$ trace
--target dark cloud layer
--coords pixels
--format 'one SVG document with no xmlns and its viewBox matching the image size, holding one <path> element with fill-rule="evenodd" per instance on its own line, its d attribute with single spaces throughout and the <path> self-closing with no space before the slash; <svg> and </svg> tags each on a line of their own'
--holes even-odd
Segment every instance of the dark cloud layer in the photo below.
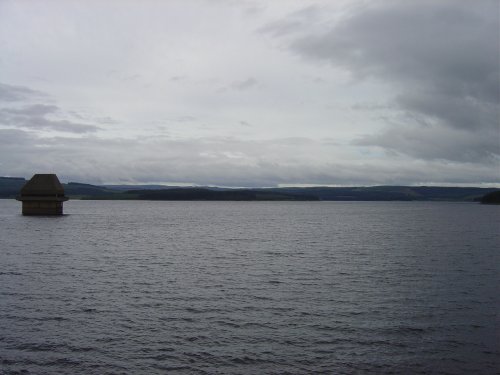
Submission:
<svg viewBox="0 0 500 375">
<path fill-rule="evenodd" d="M 97 131 L 99 129 L 96 125 L 83 124 L 63 119 L 61 120 L 47 118 L 46 116 L 56 114 L 59 110 L 58 106 L 37 104 L 35 105 L 30 105 L 19 108 L 6 108 L 0 109 L 0 125 L 19 128 L 24 128 L 38 130 L 52 130 L 62 132 L 76 133 L 79 134 Z"/>
<path fill-rule="evenodd" d="M 482 163 L 493 166 L 498 162 L 499 144 L 499 138 L 495 136 L 489 137 L 482 134 L 475 135 L 468 131 L 451 129 L 443 126 L 431 125 L 419 127 L 401 124 L 389 126 L 381 132 L 376 134 L 366 135 L 357 139 L 352 143 L 362 146 L 379 146 L 391 152 L 403 153 L 413 158 L 429 160 L 445 160 L 463 163 Z"/>
<path fill-rule="evenodd" d="M 30 101 L 48 97 L 44 93 L 25 87 L 0 84 L 0 103 L 7 102 L 7 106 L 0 107 L 0 126 L 18 128 L 37 130 L 49 130 L 61 132 L 81 134 L 97 131 L 100 128 L 94 125 L 80 123 L 64 119 L 53 118 L 61 114 L 58 106 L 50 104 L 23 104 Z"/>
<path fill-rule="evenodd" d="M 0 102 L 8 102 L 21 101 L 33 97 L 43 97 L 46 95 L 40 92 L 23 86 L 19 86 L 4 84 L 0 83 Z"/>
<path fill-rule="evenodd" d="M 289 48 L 308 59 L 329 61 L 332 65 L 349 71 L 355 79 L 374 79 L 390 85 L 394 91 L 393 104 L 401 113 L 402 126 L 389 128 L 385 133 L 365 137 L 362 144 L 379 146 L 421 158 L 434 157 L 455 160 L 477 160 L 482 155 L 488 158 L 499 154 L 498 145 L 493 145 L 492 138 L 498 140 L 500 89 L 499 71 L 500 67 L 499 4 L 496 0 L 463 1 L 449 0 L 436 1 L 428 0 L 410 2 L 386 0 L 366 3 L 353 8 L 349 16 L 325 28 L 321 32 L 294 34 Z M 275 30 L 274 34 L 280 34 L 284 20 L 279 20 L 274 27 L 269 25 L 267 30 Z M 428 127 L 436 128 L 447 127 L 458 132 L 437 130 L 432 137 Z M 453 147 L 449 140 L 458 139 L 462 140 Z M 469 143 L 463 132 L 469 131 Z M 411 139 L 417 135 L 419 139 L 411 144 Z M 403 124 L 412 124 L 418 128 L 407 127 Z"/>
</svg>

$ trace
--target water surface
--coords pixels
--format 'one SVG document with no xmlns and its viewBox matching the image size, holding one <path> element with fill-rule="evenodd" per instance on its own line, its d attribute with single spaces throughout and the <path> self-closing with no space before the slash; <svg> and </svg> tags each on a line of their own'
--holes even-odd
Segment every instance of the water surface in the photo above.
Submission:
<svg viewBox="0 0 500 375">
<path fill-rule="evenodd" d="M 217 374 L 404 373 L 495 374 L 500 367 L 499 328 L 500 207 L 463 203 L 371 202 L 169 202 L 71 201 L 65 204 L 65 217 L 22 217 L 18 201 L 0 200 L 0 373 L 69 374 Z"/>
</svg>

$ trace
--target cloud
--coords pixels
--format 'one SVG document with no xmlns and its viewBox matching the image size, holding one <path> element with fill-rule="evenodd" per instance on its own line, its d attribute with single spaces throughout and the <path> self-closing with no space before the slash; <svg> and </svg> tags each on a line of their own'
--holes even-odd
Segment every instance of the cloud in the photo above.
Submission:
<svg viewBox="0 0 500 375">
<path fill-rule="evenodd" d="M 4 101 L 5 102 L 11 102 L 20 101 L 31 98 L 36 97 L 42 97 L 47 96 L 43 93 L 23 86 L 19 86 L 4 84 L 0 83 L 0 102 Z"/>
<path fill-rule="evenodd" d="M 498 145 L 493 145 L 492 138 L 498 142 L 500 110 L 500 59 L 499 6 L 497 0 L 482 0 L 473 2 L 449 0 L 436 1 L 428 0 L 412 2 L 383 0 L 374 2 L 363 2 L 354 7 L 341 20 L 323 24 L 321 31 L 305 32 L 290 35 L 289 49 L 308 60 L 329 62 L 333 67 L 348 71 L 355 80 L 371 80 L 387 86 L 394 92 L 391 105 L 399 115 L 400 124 L 390 126 L 377 135 L 369 136 L 356 144 L 373 144 L 417 157 L 431 156 L 467 161 L 481 160 L 500 153 Z M 267 26 L 268 30 L 285 30 L 280 25 L 287 20 Z M 415 127 L 408 131 L 408 126 Z"/>
<path fill-rule="evenodd" d="M 249 89 L 258 85 L 258 81 L 254 78 L 253 79 L 252 77 L 245 80 L 239 81 L 234 82 L 231 86 L 234 89 L 241 91 Z"/>
<path fill-rule="evenodd" d="M 20 108 L 5 108 L 0 111 L 3 115 L 22 116 L 45 116 L 45 115 L 57 112 L 60 109 L 54 105 L 34 104 L 36 105 L 31 105 Z"/>
<path fill-rule="evenodd" d="M 227 93 L 231 91 L 239 91 L 241 92 L 249 90 L 258 86 L 259 83 L 255 78 L 251 77 L 243 80 L 239 80 L 232 82 L 229 86 L 219 87 L 217 90 L 218 93 Z"/>
<path fill-rule="evenodd" d="M 186 76 L 182 75 L 175 75 L 169 78 L 170 83 L 171 82 L 179 82 L 184 81 L 188 78 Z"/>
<path fill-rule="evenodd" d="M 313 23 L 319 20 L 322 10 L 318 5 L 311 5 L 291 13 L 286 18 L 269 23 L 257 29 L 257 32 L 265 34 L 269 34 L 275 37 L 283 36 L 309 29 Z"/>
<path fill-rule="evenodd" d="M 80 137 L 39 137 L 34 133 L 13 129 L 0 129 L 0 147 L 3 151 L 0 169 L 4 175 L 29 177 L 33 173 L 47 171 L 57 172 L 63 180 L 99 183 L 145 183 L 158 182 L 169 183 L 208 184 L 226 186 L 275 186 L 281 184 L 336 184 L 351 185 L 402 184 L 418 181 L 435 183 L 444 182 L 468 183 L 479 181 L 498 183 L 500 179 L 489 167 L 472 164 L 456 163 L 433 160 L 424 162 L 396 156 L 390 160 L 375 157 L 370 159 L 352 153 L 348 146 L 344 148 L 321 141 L 304 138 L 287 138 L 263 140 L 245 140 L 221 137 L 188 139 L 174 139 L 158 136 L 149 138 L 131 139 L 118 138 L 104 139 L 88 135 Z"/>
<path fill-rule="evenodd" d="M 135 3 L 127 8 L 112 2 L 86 2 L 78 7 L 64 2 L 40 2 L 34 12 L 32 3 L 8 2 L 0 13 L 0 34 L 12 36 L 1 40 L 3 76 L 10 78 L 0 85 L 0 174 L 24 175 L 49 169 L 76 181 L 175 182 L 249 186 L 302 183 L 327 184 L 399 184 L 421 182 L 498 182 L 498 37 L 498 1 L 434 0 L 364 0 L 267 2 L 225 1 Z M 261 9 L 250 16 L 244 10 L 255 5 Z"/>
<path fill-rule="evenodd" d="M 499 139 L 498 134 L 487 132 L 478 133 L 474 137 L 467 130 L 457 130 L 435 125 L 420 127 L 399 124 L 390 126 L 379 133 L 361 136 L 352 143 L 359 146 L 377 146 L 389 151 L 408 155 L 416 159 L 452 161 L 462 163 L 479 163 L 491 166 L 499 162 Z"/>
<path fill-rule="evenodd" d="M 99 127 L 89 124 L 85 124 L 65 119 L 57 118 L 65 115 L 58 106 L 51 104 L 25 104 L 39 101 L 40 99 L 49 100 L 49 96 L 41 91 L 34 90 L 29 87 L 8 85 L 0 83 L 0 99 L 4 99 L 8 103 L 0 108 L 0 126 L 24 129 L 40 130 L 47 130 L 70 133 L 81 134 L 98 131 Z M 74 112 L 68 112 L 74 117 L 83 118 Z M 110 122 L 111 118 L 104 118 L 102 122 Z"/>
<path fill-rule="evenodd" d="M 56 131 L 80 134 L 97 131 L 99 129 L 97 126 L 93 125 L 79 123 L 64 119 L 62 120 L 50 119 L 45 116 L 50 115 L 55 115 L 59 110 L 58 106 L 53 105 L 34 104 L 17 108 L 6 108 L 0 109 L 0 125 L 21 128 L 39 130 L 52 130 Z"/>
</svg>

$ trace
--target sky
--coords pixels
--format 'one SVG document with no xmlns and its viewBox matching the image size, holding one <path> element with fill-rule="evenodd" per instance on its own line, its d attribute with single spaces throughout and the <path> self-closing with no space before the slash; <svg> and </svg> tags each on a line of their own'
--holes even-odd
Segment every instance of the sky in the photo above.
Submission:
<svg viewBox="0 0 500 375">
<path fill-rule="evenodd" d="M 500 2 L 496 0 L 337 0 L 321 1 L 289 0 L 262 1 L 244 0 L 98 0 L 0 0 L 0 176 L 30 177 L 35 173 L 56 173 L 61 180 L 101 184 L 160 184 L 228 186 L 389 185 L 500 186 Z"/>
</svg>

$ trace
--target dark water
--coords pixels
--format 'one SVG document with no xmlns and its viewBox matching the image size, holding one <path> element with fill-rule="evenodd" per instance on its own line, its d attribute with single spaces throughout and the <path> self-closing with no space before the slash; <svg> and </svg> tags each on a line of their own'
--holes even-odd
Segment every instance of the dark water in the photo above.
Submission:
<svg viewBox="0 0 500 375">
<path fill-rule="evenodd" d="M 259 374 L 364 373 L 495 374 L 500 370 L 500 319 L 500 207 L 458 203 L 332 203 L 142 202 L 108 202 L 70 201 L 65 205 L 67 216 L 56 218 L 21 217 L 18 202 L 0 200 L 0 374 Z"/>
</svg>

